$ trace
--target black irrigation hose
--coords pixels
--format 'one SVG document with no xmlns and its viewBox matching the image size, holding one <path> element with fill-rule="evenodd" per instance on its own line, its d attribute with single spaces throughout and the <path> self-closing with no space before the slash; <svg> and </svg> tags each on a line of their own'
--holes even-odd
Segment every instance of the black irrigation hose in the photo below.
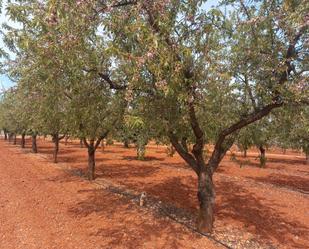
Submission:
<svg viewBox="0 0 309 249">
<path fill-rule="evenodd" d="M 171 219 L 179 224 L 183 225 L 184 226 L 195 233 L 196 233 L 205 237 L 206 237 L 211 240 L 218 244 L 219 244 L 228 249 L 233 249 L 233 248 L 217 239 L 209 234 L 204 233 L 200 232 L 196 229 L 186 224 L 185 223 L 178 220 L 167 212 L 162 208 L 158 206 L 157 206 L 165 215 Z"/>
<path fill-rule="evenodd" d="M 214 237 L 209 234 L 204 233 L 200 232 L 196 229 L 191 226 L 190 226 L 185 223 L 178 220 L 167 212 L 166 210 L 159 205 L 158 206 L 157 201 L 152 200 L 152 202 L 155 202 L 155 206 L 165 215 L 172 220 L 178 223 L 179 224 L 184 226 L 193 232 L 205 237 L 224 247 L 228 249 L 233 249 L 233 248 L 226 244 L 218 240 Z M 128 197 L 133 200 L 134 199 L 136 199 L 137 200 L 139 196 L 126 192 L 126 191 L 116 187 L 112 186 L 109 186 L 106 188 L 105 189 L 112 193 L 120 194 L 121 195 L 125 197 Z M 109 184 L 108 182 L 104 181 L 105 183 Z M 102 184 L 98 183 L 96 184 L 100 185 Z"/>
</svg>

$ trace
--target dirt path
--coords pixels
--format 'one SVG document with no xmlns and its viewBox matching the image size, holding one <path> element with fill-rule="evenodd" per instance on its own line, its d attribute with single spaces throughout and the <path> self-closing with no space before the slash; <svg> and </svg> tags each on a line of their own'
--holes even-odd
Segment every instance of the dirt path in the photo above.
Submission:
<svg viewBox="0 0 309 249">
<path fill-rule="evenodd" d="M 51 248 L 60 249 L 77 248 L 75 249 L 116 248 L 206 248 L 210 249 L 222 247 L 204 237 L 195 234 L 184 227 L 162 217 L 156 217 L 150 212 L 131 203 L 116 195 L 98 188 L 93 184 L 68 174 L 38 156 L 27 153 L 0 140 L 0 249 L 47 249 Z"/>
</svg>

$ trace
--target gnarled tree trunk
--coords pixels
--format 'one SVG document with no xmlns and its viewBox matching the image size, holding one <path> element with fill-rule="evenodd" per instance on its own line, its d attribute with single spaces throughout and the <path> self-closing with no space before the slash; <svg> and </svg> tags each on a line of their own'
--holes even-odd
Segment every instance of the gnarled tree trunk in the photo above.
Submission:
<svg viewBox="0 0 309 249">
<path fill-rule="evenodd" d="M 198 195 L 197 193 L 199 204 L 199 211 L 197 221 L 197 227 L 198 231 L 205 233 L 209 233 L 212 232 L 214 220 L 215 197 L 215 192 L 213 183 L 212 179 L 212 175 L 211 175 L 204 170 L 199 173 L 198 178 Z"/>
<path fill-rule="evenodd" d="M 37 147 L 37 134 L 35 133 L 33 134 L 32 135 L 32 151 L 33 153 L 37 153 L 38 152 Z"/>
</svg>

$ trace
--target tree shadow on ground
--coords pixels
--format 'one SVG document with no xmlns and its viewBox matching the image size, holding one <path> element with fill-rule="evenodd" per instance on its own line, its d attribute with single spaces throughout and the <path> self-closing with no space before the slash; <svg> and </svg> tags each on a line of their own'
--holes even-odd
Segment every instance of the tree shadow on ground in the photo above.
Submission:
<svg viewBox="0 0 309 249">
<path fill-rule="evenodd" d="M 171 162 L 165 163 L 166 162 L 162 162 L 159 164 L 163 167 L 166 167 L 176 169 L 189 169 L 189 170 L 191 169 L 190 166 L 188 166 L 185 162 L 177 163 L 172 162 L 171 164 Z"/>
<path fill-rule="evenodd" d="M 160 170 L 160 167 L 153 167 L 155 166 L 149 167 L 143 167 L 139 165 L 133 165 L 128 163 L 114 164 L 109 163 L 102 165 L 98 165 L 96 172 L 98 176 L 110 178 L 115 178 L 126 179 L 129 177 L 148 177 L 154 174 Z"/>
<path fill-rule="evenodd" d="M 307 178 L 303 178 L 299 176 L 284 175 L 278 174 L 271 174 L 270 176 L 264 177 L 247 177 L 256 181 L 258 181 L 263 182 L 268 184 L 272 184 L 276 186 L 290 188 L 294 190 L 308 191 L 309 193 L 309 179 Z"/>
<path fill-rule="evenodd" d="M 227 181 L 221 181 L 217 183 L 217 193 L 222 198 L 221 201 L 217 206 L 216 214 L 219 219 L 233 219 L 242 222 L 246 228 L 250 230 L 253 234 L 257 234 L 261 239 L 268 240 L 276 239 L 281 244 L 287 245 L 291 248 L 305 248 L 305 245 L 300 241 L 296 241 L 295 237 L 304 238 L 308 238 L 309 234 L 308 227 L 297 221 L 288 220 L 283 216 L 286 214 L 278 212 L 275 204 L 269 202 L 265 199 L 256 197 L 242 186 L 233 182 Z"/>
<path fill-rule="evenodd" d="M 64 172 L 62 172 L 62 173 L 55 176 L 45 178 L 46 181 L 61 183 L 74 182 L 78 182 L 78 181 L 82 182 L 85 178 L 86 180 L 86 175 L 84 171 L 79 169 L 68 169 Z"/>
<path fill-rule="evenodd" d="M 159 183 L 148 183 L 143 186 L 143 191 L 145 191 L 151 195 L 164 201 L 170 203 L 172 203 L 178 207 L 187 209 L 192 210 L 196 210 L 197 206 L 196 188 L 195 185 L 196 181 L 193 176 L 189 176 L 185 178 L 185 183 L 183 177 L 171 177 Z"/>
<path fill-rule="evenodd" d="M 170 236 L 170 234 L 177 234 L 182 231 L 181 227 L 176 228 L 164 220 L 157 220 L 153 221 L 153 218 L 148 219 L 149 213 L 132 203 L 125 197 L 120 198 L 113 194 L 100 190 L 89 189 L 89 190 L 78 191 L 78 194 L 84 195 L 81 201 L 71 206 L 68 210 L 69 215 L 74 218 L 81 219 L 87 217 L 93 217 L 94 214 L 97 228 L 88 235 L 102 237 L 102 248 L 182 248 L 182 247 L 177 240 L 177 236 Z M 155 242 L 159 237 L 160 241 L 160 246 Z"/>
<path fill-rule="evenodd" d="M 240 229 L 250 232 L 265 241 L 269 242 L 275 239 L 277 243 L 288 245 L 291 248 L 306 248 L 305 242 L 300 239 L 309 237 L 309 230 L 307 226 L 296 220 L 290 220 L 284 216 L 287 214 L 279 212 L 276 204 L 272 203 L 265 198 L 259 198 L 245 188 L 240 184 L 219 179 L 215 181 L 217 196 L 216 211 L 215 215 L 221 224 L 228 223 L 232 220 L 236 221 L 231 223 L 237 229 L 239 229 L 239 224 L 243 224 Z M 179 208 L 189 211 L 195 215 L 198 205 L 196 194 L 196 179 L 192 176 L 185 178 L 181 177 L 171 177 L 160 183 L 130 183 L 127 185 L 131 188 L 145 191 L 149 194 L 167 203 L 170 203 Z M 284 200 L 281 204 L 284 205 Z"/>
</svg>

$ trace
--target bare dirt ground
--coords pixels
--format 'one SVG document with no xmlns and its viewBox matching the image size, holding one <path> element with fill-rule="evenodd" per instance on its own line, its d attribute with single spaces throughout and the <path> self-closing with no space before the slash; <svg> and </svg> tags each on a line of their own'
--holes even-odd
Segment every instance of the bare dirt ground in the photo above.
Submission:
<svg viewBox="0 0 309 249">
<path fill-rule="evenodd" d="M 213 240 L 214 239 L 232 248 L 309 248 L 309 166 L 305 164 L 304 156 L 297 152 L 288 151 L 284 156 L 279 150 L 269 151 L 266 169 L 259 168 L 256 151 L 249 151 L 247 159 L 238 154 L 226 156 L 214 178 L 217 194 L 215 230 L 210 239 L 196 233 L 188 227 L 193 227 L 195 214 L 198 206 L 196 195 L 196 177 L 179 156 L 167 157 L 163 146 L 149 145 L 145 161 L 136 161 L 135 148 L 125 149 L 119 144 L 106 147 L 104 151 L 97 149 L 97 178 L 92 184 L 80 177 L 86 172 L 87 160 L 87 152 L 85 148 L 79 148 L 77 141 L 71 141 L 67 145 L 61 144 L 58 165 L 50 163 L 52 154 L 52 142 L 41 139 L 39 143 L 39 154 L 35 155 L 29 153 L 29 147 L 22 150 L 1 140 L 0 145 L 0 248 L 225 248 Z M 138 207 L 135 196 L 142 191 L 147 191 L 149 201 L 146 207 Z"/>
</svg>

